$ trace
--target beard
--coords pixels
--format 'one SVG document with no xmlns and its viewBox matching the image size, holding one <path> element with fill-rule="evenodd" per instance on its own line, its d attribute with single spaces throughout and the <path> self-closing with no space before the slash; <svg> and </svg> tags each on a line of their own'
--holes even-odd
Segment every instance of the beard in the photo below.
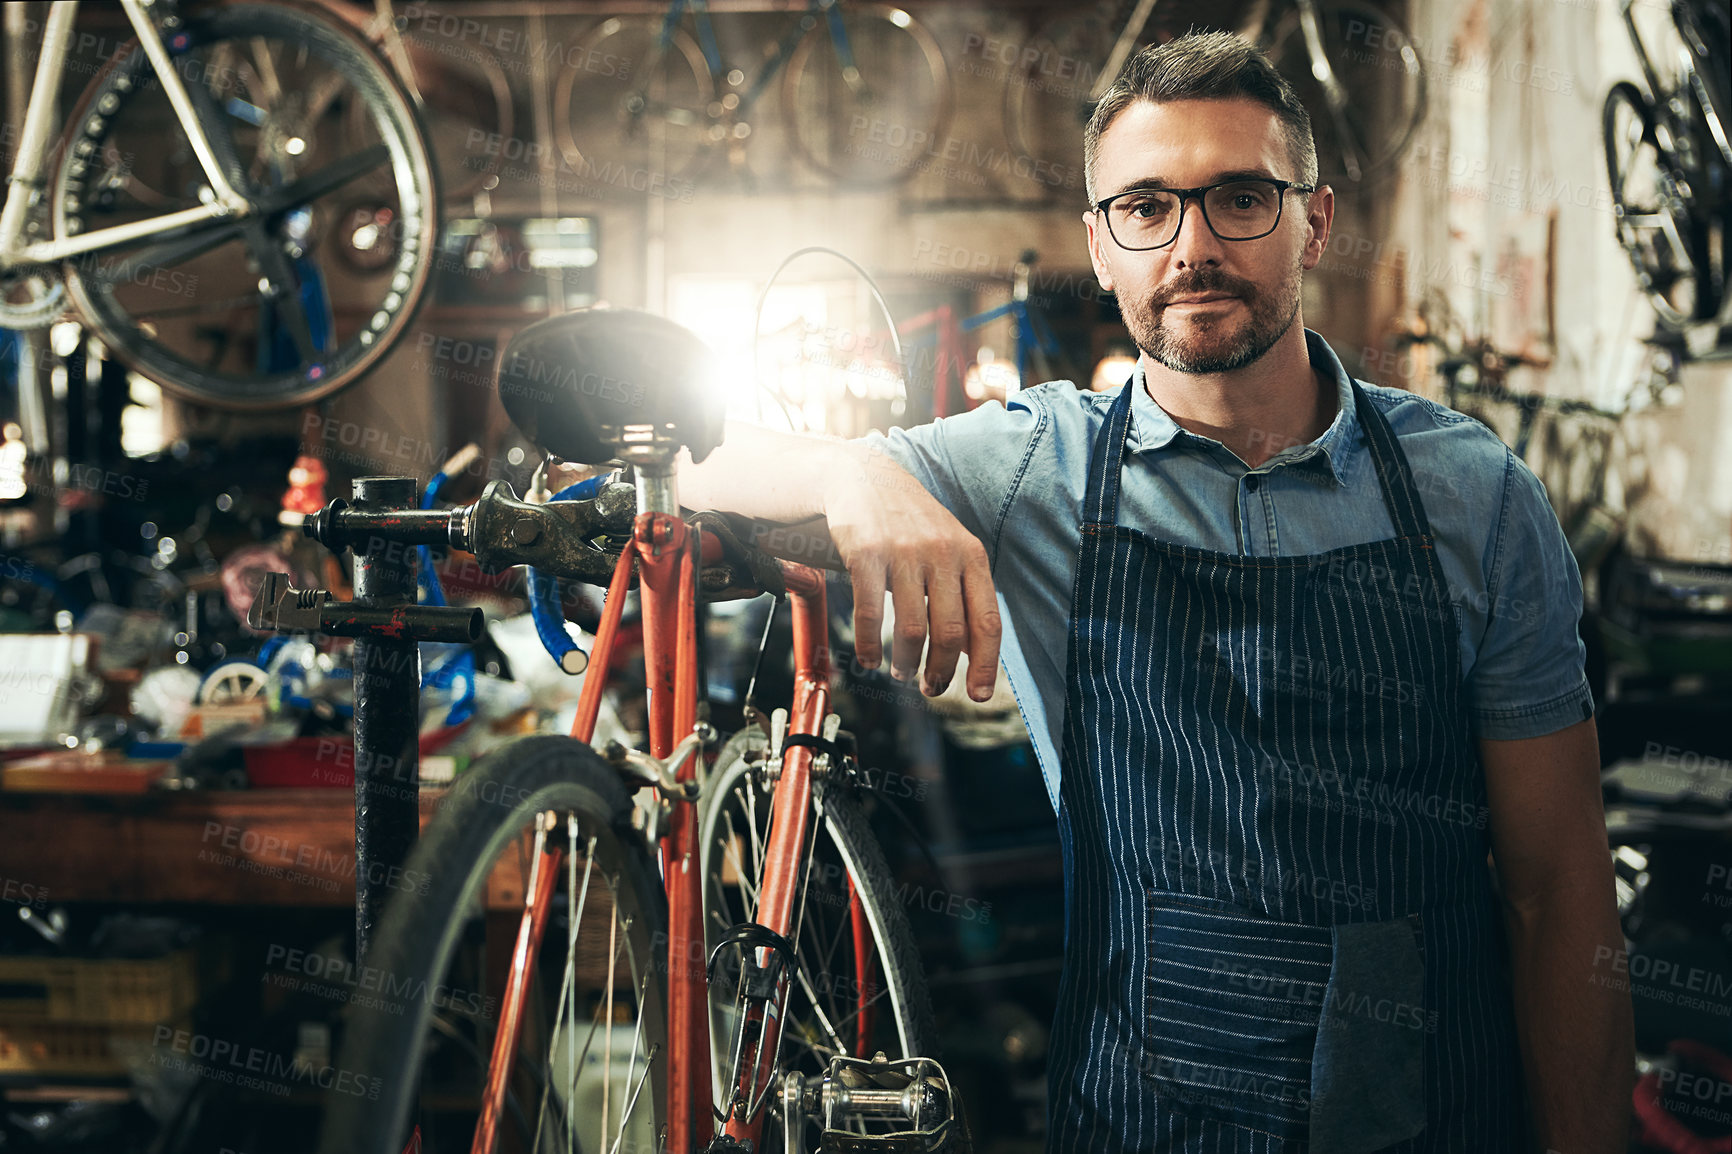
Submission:
<svg viewBox="0 0 1732 1154">
<path fill-rule="evenodd" d="M 1140 350 L 1170 370 L 1194 375 L 1231 372 L 1257 361 L 1289 330 L 1298 312 L 1303 264 L 1297 261 L 1278 285 L 1267 291 L 1252 282 L 1211 267 L 1189 269 L 1153 291 L 1147 300 L 1123 311 L 1123 318 Z M 1178 330 L 1165 324 L 1165 308 L 1175 298 L 1204 293 L 1225 293 L 1240 298 L 1250 317 L 1200 317 L 1193 313 Z"/>
</svg>

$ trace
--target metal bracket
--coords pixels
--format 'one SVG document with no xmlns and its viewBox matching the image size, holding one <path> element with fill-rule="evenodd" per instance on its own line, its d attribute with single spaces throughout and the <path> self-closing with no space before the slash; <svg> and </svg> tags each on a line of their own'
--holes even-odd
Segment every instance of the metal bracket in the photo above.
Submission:
<svg viewBox="0 0 1732 1154">
<path fill-rule="evenodd" d="M 623 773 L 644 785 L 653 786 L 666 796 L 684 800 L 695 800 L 702 789 L 698 780 L 679 781 L 678 774 L 688 760 L 718 739 L 717 731 L 706 722 L 699 722 L 690 734 L 679 743 L 664 761 L 641 751 L 631 749 L 616 741 L 609 741 L 601 751 L 605 759 Z"/>
<path fill-rule="evenodd" d="M 374 606 L 332 600 L 327 589 L 296 589 L 287 573 L 266 573 L 247 615 L 247 624 L 253 629 L 276 632 L 317 632 L 333 636 L 391 638 L 430 642 L 473 643 L 480 638 L 485 618 L 482 609 L 412 605 Z"/>
</svg>

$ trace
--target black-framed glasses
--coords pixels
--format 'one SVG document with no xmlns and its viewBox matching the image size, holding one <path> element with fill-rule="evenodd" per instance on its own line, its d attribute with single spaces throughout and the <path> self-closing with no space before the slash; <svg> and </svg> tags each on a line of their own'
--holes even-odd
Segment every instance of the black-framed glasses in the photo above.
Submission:
<svg viewBox="0 0 1732 1154">
<path fill-rule="evenodd" d="M 1210 230 L 1221 240 L 1242 241 L 1259 239 L 1275 231 L 1281 217 L 1285 191 L 1314 192 L 1315 186 L 1271 178 L 1236 178 L 1200 188 L 1182 189 L 1150 188 L 1128 190 L 1099 201 L 1093 208 L 1105 218 L 1111 238 L 1123 249 L 1137 251 L 1161 248 L 1173 243 L 1181 229 L 1186 203 L 1196 197 Z"/>
</svg>

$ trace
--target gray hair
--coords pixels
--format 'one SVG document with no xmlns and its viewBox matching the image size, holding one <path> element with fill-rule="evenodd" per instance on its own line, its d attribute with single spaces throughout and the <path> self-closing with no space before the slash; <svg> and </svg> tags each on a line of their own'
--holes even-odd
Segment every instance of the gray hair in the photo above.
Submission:
<svg viewBox="0 0 1732 1154">
<path fill-rule="evenodd" d="M 1162 45 L 1150 45 L 1133 55 L 1091 116 L 1084 133 L 1085 189 L 1091 205 L 1096 201 L 1095 167 L 1100 137 L 1118 115 L 1137 100 L 1162 103 L 1194 99 L 1248 98 L 1269 108 L 1280 119 L 1299 183 L 1317 184 L 1318 164 L 1310 117 L 1294 89 L 1261 52 L 1232 32 L 1207 32 L 1182 35 Z"/>
</svg>

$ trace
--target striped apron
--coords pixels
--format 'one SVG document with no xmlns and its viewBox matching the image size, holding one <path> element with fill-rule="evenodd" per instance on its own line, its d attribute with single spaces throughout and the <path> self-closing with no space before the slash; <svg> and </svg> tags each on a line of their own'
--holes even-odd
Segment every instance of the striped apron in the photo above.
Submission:
<svg viewBox="0 0 1732 1154">
<path fill-rule="evenodd" d="M 1515 1151 L 1526 1128 L 1501 921 L 1487 868 L 1486 793 L 1461 685 L 1457 622 L 1407 461 L 1386 421 L 1355 383 L 1354 402 L 1397 536 L 1322 554 L 1278 558 L 1231 555 L 1171 544 L 1117 524 L 1119 482 L 1131 407 L 1131 388 L 1122 389 L 1092 449 L 1073 602 L 1059 819 L 1066 878 L 1066 946 L 1049 1076 L 1049 1152 L 1167 1151 L 1352 1154 L 1374 1151 Z"/>
</svg>

